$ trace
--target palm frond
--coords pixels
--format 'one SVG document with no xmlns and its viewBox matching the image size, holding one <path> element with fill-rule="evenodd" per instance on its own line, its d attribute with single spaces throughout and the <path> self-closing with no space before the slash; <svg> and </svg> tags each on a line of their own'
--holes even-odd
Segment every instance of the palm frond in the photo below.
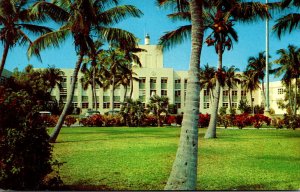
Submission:
<svg viewBox="0 0 300 192">
<path fill-rule="evenodd" d="M 270 18 L 271 16 L 268 11 L 268 7 L 266 4 L 257 2 L 244 2 L 236 4 L 231 11 L 230 10 L 232 16 L 234 19 L 235 20 L 242 22 L 253 22 L 258 20 L 256 19 L 261 19 Z"/>
<path fill-rule="evenodd" d="M 65 41 L 68 35 L 70 35 L 70 31 L 67 29 L 63 30 L 60 30 L 48 33 L 45 34 L 41 36 L 32 43 L 28 49 L 27 53 L 30 58 L 33 55 L 37 55 L 38 52 L 43 50 L 49 47 L 59 47 L 59 45 Z"/>
<path fill-rule="evenodd" d="M 52 29 L 48 27 L 41 26 L 32 24 L 18 24 L 16 25 L 27 30 L 32 33 L 37 35 L 41 35 L 49 32 L 52 32 Z"/>
<path fill-rule="evenodd" d="M 167 32 L 161 38 L 160 36 L 159 42 L 158 44 L 163 46 L 163 49 L 168 49 L 173 47 L 176 45 L 180 44 L 186 40 L 191 37 L 191 25 L 184 25 L 186 26 L 182 26 L 173 31 Z"/>
<path fill-rule="evenodd" d="M 115 24 L 129 17 L 139 17 L 143 15 L 143 13 L 138 9 L 134 6 L 130 5 L 124 5 L 120 6 L 117 6 L 103 12 L 97 16 L 99 22 L 100 20 L 102 24 L 110 25 Z"/>
<path fill-rule="evenodd" d="M 293 13 L 286 15 L 281 18 L 280 18 L 276 20 L 276 24 L 273 27 L 273 31 L 276 32 L 277 32 L 277 36 L 280 38 L 282 34 L 288 31 L 289 31 L 290 34 L 294 28 L 295 29 L 298 28 L 298 25 L 300 21 L 300 14 L 296 13 Z"/>
<path fill-rule="evenodd" d="M 174 22 L 179 21 L 189 21 L 190 23 L 191 19 L 191 15 L 190 12 L 177 12 L 175 13 L 169 14 L 167 15 L 169 19 L 172 19 L 170 20 Z"/>
</svg>

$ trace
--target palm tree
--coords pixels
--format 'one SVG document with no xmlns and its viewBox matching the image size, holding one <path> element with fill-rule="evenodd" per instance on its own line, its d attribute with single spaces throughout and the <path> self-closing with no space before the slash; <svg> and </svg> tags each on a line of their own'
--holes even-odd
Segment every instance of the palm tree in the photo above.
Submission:
<svg viewBox="0 0 300 192">
<path fill-rule="evenodd" d="M 37 25 L 31 23 L 39 19 L 37 17 L 33 17 L 30 13 L 29 4 L 29 0 L 21 0 L 17 1 L 13 0 L 2 0 L 0 3 L 0 40 L 4 47 L 0 68 L 0 78 L 4 68 L 9 49 L 11 49 L 18 44 L 22 46 L 26 45 L 31 44 L 31 40 L 27 34 L 40 35 L 45 34 L 43 33 L 51 32 L 51 29 L 47 27 Z"/>
<path fill-rule="evenodd" d="M 52 91 L 55 86 L 58 86 L 58 88 L 61 88 L 62 77 L 64 74 L 64 72 L 59 69 L 54 67 L 55 66 L 50 66 L 50 67 L 46 69 L 43 73 L 43 77 L 48 85 L 50 86 L 50 96 L 52 92 Z"/>
<path fill-rule="evenodd" d="M 283 74 L 284 74 L 283 79 L 283 81 L 288 82 L 289 85 L 291 85 L 291 79 L 294 79 L 295 83 L 295 87 L 294 106 L 294 110 L 293 108 L 294 115 L 296 115 L 297 109 L 297 91 L 298 83 L 297 79 L 299 78 L 300 72 L 300 48 L 297 47 L 293 45 L 289 45 L 287 49 L 281 49 L 277 51 L 277 55 L 278 53 L 281 57 L 273 62 L 277 63 L 281 66 L 273 70 L 275 71 L 275 76 L 279 76 Z M 292 103 L 290 100 L 290 104 Z M 290 89 L 289 92 L 291 92 Z"/>
<path fill-rule="evenodd" d="M 216 75 L 216 86 L 214 90 L 214 100 L 212 106 L 211 112 L 210 121 L 208 128 L 205 135 L 205 138 L 216 138 L 216 128 L 218 109 L 220 93 L 221 81 L 219 80 L 225 74 L 222 70 L 222 57 L 225 49 L 230 50 L 232 46 L 233 41 L 237 41 L 238 37 L 236 32 L 233 28 L 232 20 L 229 20 L 228 13 L 218 10 L 215 16 L 210 15 L 213 20 L 210 25 L 213 31 L 207 38 L 206 41 L 207 45 L 210 46 L 214 45 L 218 56 L 218 67 Z"/>
<path fill-rule="evenodd" d="M 157 95 L 154 95 L 150 97 L 150 102 L 148 106 L 151 109 L 149 110 L 153 110 L 154 114 L 155 115 L 157 119 L 157 124 L 159 128 L 161 125 L 161 116 L 160 116 L 163 112 L 167 113 L 167 112 L 169 101 L 168 97 L 164 97 L 164 96 L 161 97 Z"/>
<path fill-rule="evenodd" d="M 248 92 L 249 90 L 250 94 L 251 108 L 254 115 L 253 99 L 253 95 L 252 97 L 253 90 L 254 91 L 259 88 L 259 78 L 257 74 L 254 70 L 247 70 L 249 71 L 245 71 L 242 77 L 242 87 Z"/>
<path fill-rule="evenodd" d="M 229 99 L 229 105 L 230 113 L 232 113 L 232 104 L 231 91 L 235 86 L 236 88 L 237 84 L 241 83 L 241 78 L 240 74 L 236 74 L 237 70 L 238 71 L 240 70 L 234 66 L 229 67 L 231 68 L 225 68 L 225 85 L 227 86 L 229 94 L 228 93 Z"/>
<path fill-rule="evenodd" d="M 253 56 L 248 58 L 248 64 L 246 70 L 254 70 L 252 71 L 258 74 L 256 74 L 261 82 L 262 86 L 262 89 L 265 102 L 266 100 L 266 96 L 265 92 L 264 83 L 266 67 L 266 59 L 265 52 L 259 52 L 258 56 L 256 57 Z M 269 65 L 269 70 L 271 75 L 273 73 L 271 69 L 271 65 Z"/>
<path fill-rule="evenodd" d="M 215 67 L 210 67 L 207 62 L 207 64 L 202 68 L 200 68 L 200 87 L 201 89 L 205 87 L 205 88 L 210 96 L 210 103 L 214 97 L 213 96 L 212 92 L 215 86 L 216 82 L 216 80 L 215 75 L 216 71 Z"/>
<path fill-rule="evenodd" d="M 203 5 L 203 1 L 193 0 L 189 1 L 181 0 L 177 2 L 178 8 L 180 12 L 183 12 L 183 4 L 186 3 L 189 7 L 191 17 L 191 37 L 192 41 L 191 50 L 191 55 L 189 71 L 189 76 L 187 84 L 187 95 L 182 126 L 180 136 L 180 142 L 177 151 L 175 160 L 169 178 L 165 187 L 166 190 L 195 190 L 197 181 L 197 170 L 198 148 L 198 130 L 197 126 L 199 109 L 199 94 L 200 90 L 199 81 L 199 70 L 201 51 L 203 40 L 203 36 L 204 28 L 202 16 Z M 163 1 L 158 1 L 161 5 L 168 4 L 167 0 Z"/>
<path fill-rule="evenodd" d="M 75 0 L 69 1 L 61 0 L 57 0 L 50 3 L 45 1 L 41 1 L 35 4 L 32 9 L 32 12 L 36 14 L 44 13 L 46 14 L 55 21 L 61 23 L 62 25 L 58 30 L 44 35 L 33 42 L 28 51 L 29 55 L 37 54 L 37 50 L 42 50 L 48 47 L 58 47 L 68 36 L 72 36 L 74 40 L 75 49 L 77 53 L 78 59 L 75 66 L 72 78 L 70 95 L 69 95 L 66 103 L 53 132 L 50 137 L 50 142 L 55 142 L 66 116 L 68 108 L 70 107 L 74 93 L 75 85 L 80 67 L 84 56 L 91 56 L 96 57 L 96 48 L 94 38 L 95 34 L 101 41 L 115 42 L 121 39 L 124 40 L 126 39 L 128 44 L 134 45 L 136 42 L 134 35 L 126 31 L 120 29 L 109 27 L 110 26 L 117 23 L 128 16 L 140 17 L 141 12 L 133 6 L 127 5 L 116 6 L 106 10 L 107 5 L 113 3 L 117 5 L 118 0 L 106 0 L 102 1 L 94 0 L 86 1 L 88 0 Z"/>
<path fill-rule="evenodd" d="M 285 15 L 282 17 L 278 19 L 277 19 L 275 24 L 273 27 L 273 31 L 277 32 L 278 37 L 280 38 L 282 34 L 288 31 L 290 33 L 294 30 L 298 28 L 298 25 L 300 21 L 300 14 L 298 13 L 290 13 L 286 15 Z M 299 0 L 283 0 L 280 5 L 282 9 L 287 9 L 293 7 L 295 7 L 297 10 L 300 6 Z"/>
<path fill-rule="evenodd" d="M 82 88 L 85 90 L 87 90 L 89 86 L 91 86 L 92 92 L 93 97 L 92 97 L 94 108 L 94 106 L 97 111 L 97 101 L 96 88 L 96 84 L 100 86 L 100 88 L 102 84 L 96 76 L 99 72 L 99 70 L 96 66 L 92 66 L 88 67 L 88 63 L 84 63 L 81 68 L 81 72 L 83 73 L 83 77 L 80 79 L 81 85 L 82 83 Z"/>
</svg>

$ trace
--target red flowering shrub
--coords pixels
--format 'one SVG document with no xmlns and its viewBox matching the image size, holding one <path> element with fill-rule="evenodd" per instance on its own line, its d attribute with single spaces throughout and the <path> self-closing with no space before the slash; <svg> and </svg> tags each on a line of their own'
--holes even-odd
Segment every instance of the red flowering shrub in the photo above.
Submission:
<svg viewBox="0 0 300 192">
<path fill-rule="evenodd" d="M 122 126 L 124 124 L 123 117 L 120 115 L 104 115 L 103 118 L 103 122 L 104 126 L 110 127 L 111 126 Z"/>
<path fill-rule="evenodd" d="M 93 126 L 92 122 L 90 118 L 84 118 L 80 119 L 79 123 L 83 125 L 84 126 Z"/>
<path fill-rule="evenodd" d="M 244 128 L 243 127 L 251 125 L 251 118 L 250 120 L 249 114 L 245 113 L 241 114 L 235 115 L 235 119 L 233 120 L 233 124 L 239 128 L 240 129 Z"/>
<path fill-rule="evenodd" d="M 50 115 L 52 116 L 46 115 L 42 116 L 41 115 L 42 121 L 47 125 L 45 126 L 53 127 L 57 124 L 58 120 L 59 117 L 55 115 Z"/>
<path fill-rule="evenodd" d="M 156 116 L 149 114 L 148 115 L 147 114 L 143 120 L 143 125 L 146 126 L 156 126 L 157 124 L 157 120 Z"/>
<path fill-rule="evenodd" d="M 259 128 L 261 127 L 263 123 L 267 123 L 265 124 L 270 125 L 271 121 L 271 119 L 261 114 L 255 114 L 254 116 L 250 117 L 250 119 L 252 123 L 255 128 Z"/>
<path fill-rule="evenodd" d="M 172 123 L 176 123 L 176 116 L 171 115 L 167 115 L 165 119 L 165 124 L 171 125 Z"/>
<path fill-rule="evenodd" d="M 71 116 L 68 115 L 68 117 L 67 115 L 64 121 L 64 124 L 68 126 L 69 127 L 73 124 L 77 122 L 75 121 L 77 121 L 75 117 Z"/>
<path fill-rule="evenodd" d="M 199 114 L 198 127 L 202 127 L 200 128 L 204 127 L 208 127 L 210 119 L 210 114 Z"/>
<path fill-rule="evenodd" d="M 99 127 L 103 125 L 103 116 L 99 114 L 94 114 L 96 115 L 93 115 L 89 117 L 89 121 L 91 124 L 91 126 L 97 126 Z"/>
</svg>

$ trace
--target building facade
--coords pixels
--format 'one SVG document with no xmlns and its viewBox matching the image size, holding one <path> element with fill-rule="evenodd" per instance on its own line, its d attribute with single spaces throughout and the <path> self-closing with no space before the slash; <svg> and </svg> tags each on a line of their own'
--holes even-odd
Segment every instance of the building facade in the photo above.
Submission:
<svg viewBox="0 0 300 192">
<path fill-rule="evenodd" d="M 138 46 L 148 51 L 139 53 L 138 54 L 142 64 L 142 68 L 135 64 L 133 64 L 133 71 L 137 74 L 136 76 L 140 81 L 133 81 L 133 99 L 140 99 L 145 106 L 148 102 L 149 104 L 150 97 L 155 94 L 161 96 L 165 96 L 169 98 L 169 103 L 177 105 L 178 113 L 182 113 L 185 105 L 186 92 L 188 73 L 187 71 L 176 71 L 172 68 L 165 68 L 163 64 L 163 54 L 162 47 L 157 45 L 150 45 L 150 39 L 148 34 L 145 39 L 145 45 Z M 97 108 L 102 114 L 111 110 L 112 108 L 111 104 L 114 99 L 114 110 L 120 110 L 121 104 L 124 100 L 125 89 L 121 86 L 116 88 L 114 91 L 114 98 L 111 97 L 111 90 L 104 90 L 98 86 L 96 87 L 97 103 Z M 79 80 L 77 82 L 72 104 L 76 108 L 80 108 L 82 113 L 95 108 L 92 98 L 92 92 L 91 87 L 84 91 Z M 52 96 L 59 101 L 60 100 L 66 102 L 68 94 L 70 91 L 73 69 L 61 69 L 65 73 L 62 84 L 62 89 L 55 88 L 52 93 Z M 279 109 L 277 102 L 284 97 L 284 89 L 279 81 L 276 82 L 270 82 L 270 108 L 274 109 L 276 114 L 282 114 L 286 111 Z M 242 89 L 241 85 L 239 85 L 230 91 L 230 95 L 232 99 L 232 107 L 237 109 L 241 99 L 247 99 L 249 105 L 250 103 L 250 94 Z M 211 107 L 211 94 L 204 88 L 202 88 L 199 94 L 200 100 L 200 107 L 199 111 L 202 113 L 210 113 Z M 221 89 L 220 101 L 219 106 L 228 107 L 229 105 L 229 90 L 225 87 Z M 254 105 L 260 105 L 265 101 L 261 90 L 254 91 L 252 100 Z M 84 75 L 79 72 L 78 79 L 79 79 Z M 127 93 L 130 93 L 130 87 L 128 87 Z"/>
</svg>

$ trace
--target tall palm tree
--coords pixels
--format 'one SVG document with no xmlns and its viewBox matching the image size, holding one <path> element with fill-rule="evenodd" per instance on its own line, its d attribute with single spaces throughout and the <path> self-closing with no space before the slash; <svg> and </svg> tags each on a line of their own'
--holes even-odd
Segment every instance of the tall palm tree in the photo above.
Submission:
<svg viewBox="0 0 300 192">
<path fill-rule="evenodd" d="M 263 52 L 259 52 L 258 56 L 256 58 L 255 56 L 249 57 L 248 62 L 248 66 L 247 64 L 246 70 L 253 70 L 254 73 L 258 73 L 256 74 L 261 82 L 262 86 L 263 95 L 264 97 L 264 101 L 266 101 L 266 97 L 264 83 L 266 67 L 266 58 L 264 50 Z M 271 65 L 269 65 L 269 70 L 272 75 Z"/>
<path fill-rule="evenodd" d="M 259 89 L 259 78 L 257 74 L 254 70 L 247 70 L 249 71 L 245 71 L 242 77 L 242 87 L 248 92 L 250 92 L 250 99 L 252 112 L 254 115 L 253 98 L 253 94 L 251 93 L 257 89 Z"/>
<path fill-rule="evenodd" d="M 218 111 L 220 92 L 221 82 L 223 81 L 218 80 L 223 77 L 222 64 L 222 57 L 225 49 L 230 50 L 232 46 L 233 41 L 238 41 L 238 37 L 236 32 L 233 27 L 232 18 L 227 16 L 231 13 L 229 12 L 225 12 L 218 10 L 215 15 L 216 16 L 211 15 L 210 17 L 213 19 L 210 25 L 211 29 L 213 30 L 211 34 L 207 37 L 206 42 L 208 46 L 214 45 L 218 56 L 218 66 L 216 76 L 216 86 L 214 90 L 214 100 L 212 104 L 211 112 L 210 121 L 208 128 L 205 135 L 205 138 L 216 138 L 216 127 Z"/>
<path fill-rule="evenodd" d="M 30 14 L 30 10 L 29 5 L 32 1 L 26 0 L 18 0 L 20 1 L 12 0 L 2 0 L 0 3 L 0 40 L 4 47 L 0 68 L 0 78 L 5 65 L 5 64 L 9 50 L 18 44 L 22 46 L 32 44 L 28 34 L 38 35 L 38 36 L 48 32 L 52 32 L 50 28 L 34 24 L 31 24 L 39 19 Z"/>
<path fill-rule="evenodd" d="M 189 76 L 187 84 L 187 95 L 182 126 L 180 136 L 180 142 L 177 151 L 176 156 L 169 178 L 165 187 L 166 190 L 195 190 L 197 181 L 197 170 L 198 148 L 198 130 L 197 126 L 199 109 L 199 94 L 200 90 L 199 81 L 199 71 L 201 51 L 203 42 L 203 38 L 204 28 L 202 16 L 203 6 L 203 1 L 193 0 L 190 1 L 182 0 L 176 2 L 181 13 L 182 11 L 183 3 L 187 3 L 189 7 L 191 17 L 191 37 L 192 41 L 191 50 L 191 55 L 189 71 Z M 160 1 L 161 5 L 167 4 L 169 2 L 167 1 Z"/>
<path fill-rule="evenodd" d="M 228 88 L 229 104 L 230 113 L 232 113 L 232 105 L 231 90 L 239 84 L 241 83 L 241 75 L 236 73 L 236 72 L 240 70 L 234 66 L 232 66 L 228 68 L 225 68 L 225 84 L 227 87 Z"/>
<path fill-rule="evenodd" d="M 280 58 L 274 61 L 276 63 L 280 65 L 282 65 L 281 66 L 273 70 L 275 71 L 275 76 L 279 76 L 283 74 L 284 74 L 283 79 L 285 82 L 289 82 L 289 85 L 291 85 L 291 79 L 293 79 L 295 83 L 295 87 L 294 106 L 294 110 L 293 108 L 294 115 L 296 115 L 297 109 L 297 91 L 298 83 L 297 79 L 299 78 L 300 74 L 300 48 L 297 47 L 293 45 L 289 45 L 287 49 L 281 49 L 276 52 L 280 55 Z M 291 100 L 290 103 L 292 103 Z"/>
<path fill-rule="evenodd" d="M 99 70 L 96 66 L 92 66 L 88 67 L 88 63 L 84 63 L 81 68 L 81 72 L 83 73 L 83 76 L 80 80 L 82 87 L 85 90 L 87 90 L 89 86 L 91 86 L 92 92 L 93 97 L 92 98 L 93 104 L 95 109 L 97 110 L 97 100 L 96 89 L 96 85 L 102 86 L 102 84 L 96 76 L 99 72 Z"/>
<path fill-rule="evenodd" d="M 274 30 L 277 34 L 279 38 L 280 38 L 283 33 L 287 32 L 291 33 L 294 30 L 298 28 L 298 25 L 300 21 L 300 14 L 295 12 L 293 13 L 289 13 L 276 20 L 276 22 L 274 26 L 273 27 L 273 32 Z M 282 2 L 280 4 L 282 9 L 294 8 L 298 9 L 300 8 L 300 4 L 299 0 L 282 0 Z"/>
<path fill-rule="evenodd" d="M 41 1 L 35 4 L 32 9 L 32 13 L 39 14 L 42 12 L 55 21 L 61 23 L 62 25 L 58 30 L 44 35 L 33 42 L 28 51 L 28 55 L 36 54 L 38 50 L 42 50 L 48 47 L 57 47 L 69 36 L 73 36 L 74 43 L 78 58 L 77 62 L 76 62 L 72 78 L 71 86 L 71 90 L 66 103 L 53 132 L 50 137 L 50 142 L 55 142 L 66 116 L 68 108 L 70 107 L 74 93 L 77 76 L 84 56 L 91 55 L 95 57 L 96 53 L 96 49 L 94 37 L 96 37 L 102 41 L 114 42 L 121 39 L 124 40 L 126 39 L 128 44 L 136 45 L 136 39 L 133 34 L 120 29 L 109 27 L 112 25 L 117 23 L 128 16 L 140 17 L 141 12 L 133 6 L 127 5 L 118 6 L 117 7 L 118 0 L 72 0 L 68 1 L 62 0 L 57 0 L 50 3 L 46 1 Z M 116 6 L 108 9 L 107 6 L 113 4 Z"/>
</svg>

